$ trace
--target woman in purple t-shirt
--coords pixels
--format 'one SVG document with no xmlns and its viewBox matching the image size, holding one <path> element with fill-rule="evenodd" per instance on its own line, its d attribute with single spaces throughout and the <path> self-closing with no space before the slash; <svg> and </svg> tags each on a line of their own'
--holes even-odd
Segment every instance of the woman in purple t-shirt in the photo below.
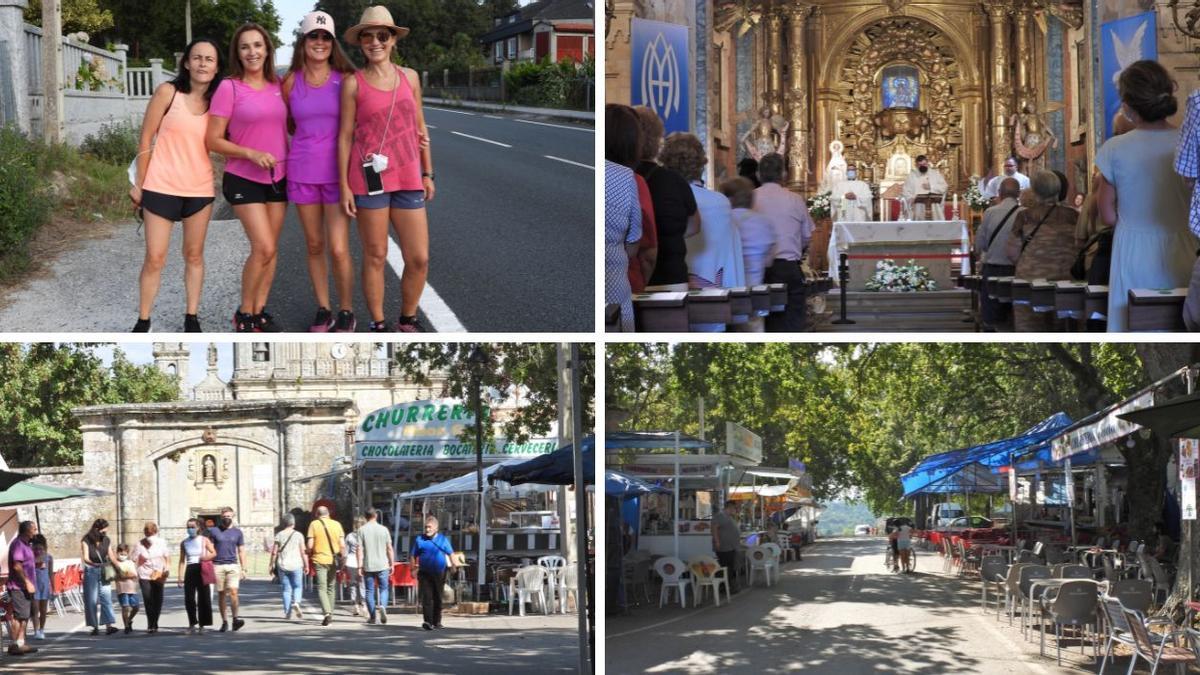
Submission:
<svg viewBox="0 0 1200 675">
<path fill-rule="evenodd" d="M 286 176 L 287 162 L 287 109 L 275 71 L 273 45 L 264 28 L 249 22 L 235 31 L 230 49 L 230 76 L 222 81 L 212 99 L 207 137 L 208 149 L 228 157 L 221 191 L 243 225 L 252 250 L 243 268 L 241 306 L 234 312 L 234 327 L 237 332 L 280 332 L 265 308 L 275 273 L 278 242 L 285 218 L 288 196 Z"/>
<path fill-rule="evenodd" d="M 289 108 L 293 134 L 288 156 L 288 197 L 296 205 L 307 243 L 307 263 L 318 308 L 309 332 L 354 332 L 356 325 L 353 309 L 353 263 L 349 251 L 349 219 L 339 205 L 337 154 L 337 137 L 340 115 L 340 93 L 343 76 L 355 71 L 334 36 L 334 21 L 326 12 L 315 11 L 304 16 L 301 25 L 301 34 L 295 45 L 289 73 L 282 83 L 283 97 Z M 329 263 L 326 257 L 327 242 L 340 309 L 334 319 L 329 292 Z"/>
</svg>

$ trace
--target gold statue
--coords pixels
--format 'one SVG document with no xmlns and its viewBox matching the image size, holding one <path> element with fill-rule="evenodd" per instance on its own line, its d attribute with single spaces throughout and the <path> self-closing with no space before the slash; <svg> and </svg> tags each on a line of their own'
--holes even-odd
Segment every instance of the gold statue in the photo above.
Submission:
<svg viewBox="0 0 1200 675">
<path fill-rule="evenodd" d="M 772 116 L 769 107 L 764 106 L 760 110 L 760 116 L 747 132 L 741 137 L 741 142 L 748 155 L 756 160 L 761 160 L 766 154 L 777 153 L 786 157 L 786 134 L 790 124 L 780 115 Z"/>
<path fill-rule="evenodd" d="M 1017 155 L 1027 160 L 1032 161 L 1039 158 L 1051 147 L 1057 147 L 1057 139 L 1030 97 L 1026 96 L 1022 98 L 1018 114 L 1013 116 L 1014 136 L 1014 147 Z"/>
</svg>

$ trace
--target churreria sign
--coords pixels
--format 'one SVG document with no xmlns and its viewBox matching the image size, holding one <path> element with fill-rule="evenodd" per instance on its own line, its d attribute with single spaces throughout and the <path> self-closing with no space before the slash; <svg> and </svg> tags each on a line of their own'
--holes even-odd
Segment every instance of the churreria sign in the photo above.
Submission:
<svg viewBox="0 0 1200 675">
<path fill-rule="evenodd" d="M 475 444 L 461 441 L 462 434 L 474 421 L 473 412 L 458 399 L 439 399 L 408 402 L 375 411 L 365 416 L 359 426 L 355 445 L 357 460 L 473 460 L 475 456 Z M 557 447 L 556 439 L 549 438 L 535 438 L 523 443 L 512 442 L 500 437 L 484 443 L 483 454 L 486 459 L 507 459 L 515 457 L 530 457 L 553 452 Z M 490 411 L 485 408 L 485 416 L 490 417 Z"/>
</svg>

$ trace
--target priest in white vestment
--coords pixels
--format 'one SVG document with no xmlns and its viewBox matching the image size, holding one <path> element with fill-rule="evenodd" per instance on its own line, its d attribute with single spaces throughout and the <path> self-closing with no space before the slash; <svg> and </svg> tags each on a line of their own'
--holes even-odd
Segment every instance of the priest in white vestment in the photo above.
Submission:
<svg viewBox="0 0 1200 675">
<path fill-rule="evenodd" d="M 1004 164 L 1004 174 L 993 177 L 983 188 L 982 193 L 986 198 L 994 200 L 999 196 L 999 186 L 1004 179 L 1010 177 L 1018 181 L 1021 191 L 1030 187 L 1030 178 L 1018 171 L 1017 160 L 1013 157 L 1009 157 Z"/>
<path fill-rule="evenodd" d="M 912 172 L 906 180 L 901 194 L 912 206 L 916 197 L 922 195 L 932 194 L 943 200 L 948 188 L 948 184 L 938 169 L 932 167 L 925 155 L 921 155 L 916 158 L 917 169 Z M 913 207 L 913 217 L 918 220 L 926 220 L 926 210 L 924 204 L 918 204 Z M 942 214 L 934 214 L 938 216 L 935 220 L 942 220 Z"/>
<path fill-rule="evenodd" d="M 832 196 L 840 199 L 839 212 L 837 220 L 849 222 L 868 222 L 872 220 L 873 195 L 866 182 L 858 179 L 855 165 L 851 164 L 847 167 L 846 178 L 835 183 L 832 190 Z"/>
</svg>

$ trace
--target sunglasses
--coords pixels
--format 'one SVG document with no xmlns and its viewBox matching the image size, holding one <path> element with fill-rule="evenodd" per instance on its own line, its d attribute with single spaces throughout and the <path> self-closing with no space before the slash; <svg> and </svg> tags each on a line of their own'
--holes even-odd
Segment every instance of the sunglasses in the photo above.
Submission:
<svg viewBox="0 0 1200 675">
<path fill-rule="evenodd" d="M 377 41 L 381 43 L 385 43 L 392 37 L 393 33 L 387 30 L 377 31 L 365 31 L 360 33 L 360 42 L 365 44 L 370 42 Z"/>
<path fill-rule="evenodd" d="M 315 30 L 306 34 L 306 39 L 315 41 L 332 42 L 334 37 L 329 32 L 321 30 Z"/>
</svg>

